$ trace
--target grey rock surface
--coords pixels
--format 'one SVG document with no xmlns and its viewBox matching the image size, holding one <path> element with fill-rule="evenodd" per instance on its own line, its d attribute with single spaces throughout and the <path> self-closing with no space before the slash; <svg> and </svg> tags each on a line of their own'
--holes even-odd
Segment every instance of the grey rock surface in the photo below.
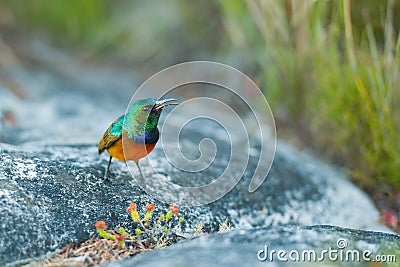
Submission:
<svg viewBox="0 0 400 267">
<path fill-rule="evenodd" d="M 113 175 L 109 181 L 103 182 L 103 174 L 108 160 L 104 157 L 98 158 L 95 145 L 44 145 L 39 148 L 32 146 L 14 146 L 1 144 L 0 182 L 0 219 L 0 246 L 3 263 L 27 257 L 40 255 L 63 246 L 73 241 L 83 241 L 95 233 L 93 225 L 97 220 L 105 220 L 112 227 L 119 225 L 129 226 L 129 216 L 125 211 L 130 202 L 136 202 L 143 207 L 146 203 L 153 202 L 159 207 L 169 207 L 149 196 L 135 184 L 124 164 L 115 162 L 112 169 Z M 301 166 L 295 164 L 280 148 L 268 181 L 254 193 L 248 193 L 248 179 L 243 179 L 236 188 L 221 199 L 209 205 L 195 208 L 183 208 L 182 212 L 185 218 L 185 222 L 193 227 L 200 222 L 205 223 L 207 231 L 214 232 L 219 224 L 227 218 L 235 227 L 246 228 L 275 225 L 335 224 L 344 226 L 362 228 L 373 222 L 377 216 L 377 212 L 366 196 L 350 183 L 323 164 L 313 159 L 314 169 L 301 170 Z M 161 159 L 161 150 L 157 149 L 152 155 L 161 169 L 168 170 L 167 163 Z M 169 176 L 185 179 L 188 174 L 170 170 Z M 22 246 L 14 246 L 21 238 L 28 241 Z M 290 155 L 295 158 L 295 152 L 286 147 Z M 196 174 L 194 179 L 201 179 L 202 175 Z M 300 162 L 302 154 L 298 154 Z"/>
<path fill-rule="evenodd" d="M 137 186 L 132 182 L 132 178 L 126 170 L 118 170 L 118 177 L 110 177 L 110 181 L 103 181 L 104 168 L 107 163 L 99 160 L 95 146 L 46 146 L 40 149 L 20 150 L 8 145 L 1 145 L 0 180 L 0 256 L 0 263 L 10 262 L 19 259 L 38 256 L 62 247 L 73 241 L 83 241 L 95 234 L 94 223 L 98 220 L 105 220 L 110 227 L 123 226 L 133 228 L 126 210 L 130 202 L 136 202 L 140 208 L 144 209 L 146 203 L 155 203 L 159 209 L 168 209 L 169 205 L 163 204 L 148 196 Z M 186 224 L 195 225 L 201 221 L 209 225 L 210 230 L 214 230 L 218 223 L 224 219 L 222 213 L 212 213 L 209 207 L 185 209 L 181 207 L 181 212 L 185 219 Z"/>
</svg>

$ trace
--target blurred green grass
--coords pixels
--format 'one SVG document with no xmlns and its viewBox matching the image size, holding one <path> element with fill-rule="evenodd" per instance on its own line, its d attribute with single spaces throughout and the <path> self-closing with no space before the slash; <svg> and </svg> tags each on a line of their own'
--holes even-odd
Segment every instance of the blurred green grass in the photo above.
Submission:
<svg viewBox="0 0 400 267">
<path fill-rule="evenodd" d="M 399 60 L 400 49 L 399 28 L 394 20 L 394 11 L 398 9 L 394 1 L 372 1 L 354 2 L 347 0 L 336 1 L 290 0 L 275 1 L 263 0 L 247 0 L 245 4 L 241 1 L 219 1 L 227 19 L 230 35 L 246 35 L 254 31 L 249 31 L 238 22 L 243 15 L 248 20 L 246 24 L 252 23 L 262 37 L 255 42 L 247 42 L 255 36 L 240 39 L 248 41 L 243 43 L 238 42 L 236 36 L 231 37 L 232 42 L 251 51 L 263 51 L 256 56 L 260 69 L 259 78 L 275 111 L 283 109 L 282 115 L 287 121 L 295 126 L 300 122 L 312 132 L 307 144 L 318 148 L 350 169 L 353 177 L 366 188 L 378 188 L 390 190 L 400 190 L 400 176 L 398 169 L 400 162 L 400 147 L 398 143 L 400 139 Z M 356 23 L 352 18 L 352 14 L 358 14 Z M 365 14 L 363 20 L 360 19 L 359 13 Z M 229 22 L 235 18 L 237 23 Z M 240 13 L 238 17 L 234 12 Z"/>
<path fill-rule="evenodd" d="M 392 0 L 383 1 L 315 0 L 231 0 L 201 1 L 195 3 L 190 1 L 147 1 L 65 0 L 53 1 L 49 0 L 13 1 L 0 0 L 0 7 L 7 10 L 13 19 L 12 27 L 27 30 L 39 30 L 49 33 L 68 45 L 84 45 L 100 53 L 121 53 L 124 57 L 143 62 L 165 65 L 192 59 L 210 59 L 243 64 L 259 82 L 271 105 L 278 121 L 283 121 L 292 136 L 300 135 L 298 130 L 307 132 L 304 142 L 322 152 L 334 161 L 347 167 L 356 181 L 366 188 L 376 188 L 400 191 L 400 107 L 399 71 L 400 51 L 399 33 L 400 25 L 400 3 Z"/>
<path fill-rule="evenodd" d="M 93 34 L 97 29 L 105 26 L 107 22 L 107 7 L 105 1 L 90 0 L 82 1 L 70 1 L 34 0 L 26 1 L 20 0 L 12 1 L 2 0 L 0 4 L 9 8 L 12 10 L 12 15 L 19 25 L 25 27 L 26 30 L 39 29 L 46 31 L 72 43 L 87 42 L 91 42 L 92 38 L 96 38 Z"/>
</svg>

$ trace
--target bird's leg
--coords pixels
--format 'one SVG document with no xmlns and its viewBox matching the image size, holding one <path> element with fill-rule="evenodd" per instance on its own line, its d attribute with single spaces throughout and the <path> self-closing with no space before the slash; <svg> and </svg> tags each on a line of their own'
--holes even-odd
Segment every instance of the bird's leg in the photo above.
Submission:
<svg viewBox="0 0 400 267">
<path fill-rule="evenodd" d="M 134 161 L 136 164 L 138 168 L 141 175 L 142 179 L 144 179 L 144 176 L 142 172 L 141 168 L 139 164 L 139 161 Z"/>
<path fill-rule="evenodd" d="M 112 157 L 111 155 L 108 163 L 108 165 L 107 170 L 104 176 L 105 179 L 108 179 L 108 176 L 110 172 L 110 167 L 112 159 Z"/>
</svg>

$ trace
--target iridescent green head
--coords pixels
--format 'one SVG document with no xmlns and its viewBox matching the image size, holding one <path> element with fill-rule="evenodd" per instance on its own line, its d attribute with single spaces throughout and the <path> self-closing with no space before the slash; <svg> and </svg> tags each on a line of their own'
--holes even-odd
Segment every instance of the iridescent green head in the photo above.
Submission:
<svg viewBox="0 0 400 267">
<path fill-rule="evenodd" d="M 177 105 L 177 101 L 175 99 L 171 99 L 157 100 L 153 98 L 148 98 L 144 99 L 141 99 L 133 103 L 125 117 L 123 128 L 127 133 L 129 138 L 132 140 L 137 140 L 142 141 L 148 143 L 148 140 L 153 139 L 156 137 L 158 141 L 158 131 L 157 127 L 160 116 L 162 111 L 165 106 L 172 105 Z"/>
</svg>

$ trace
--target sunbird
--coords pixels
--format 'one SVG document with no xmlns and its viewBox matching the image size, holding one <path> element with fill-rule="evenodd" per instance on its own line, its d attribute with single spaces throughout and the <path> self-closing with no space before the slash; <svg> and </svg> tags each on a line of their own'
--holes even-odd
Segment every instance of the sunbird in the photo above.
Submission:
<svg viewBox="0 0 400 267">
<path fill-rule="evenodd" d="M 105 177 L 109 174 L 112 158 L 122 161 L 126 161 L 131 160 L 135 162 L 143 178 L 143 174 L 138 161 L 149 154 L 154 148 L 159 138 L 159 131 L 157 127 L 161 113 L 164 107 L 171 105 L 178 105 L 177 100 L 170 98 L 172 99 L 157 100 L 153 98 L 147 98 L 145 99 L 141 99 L 133 103 L 125 116 L 123 115 L 116 119 L 112 123 L 105 132 L 100 140 L 98 147 L 98 151 L 100 155 L 104 150 L 107 150 L 110 156 Z M 124 138 L 124 148 L 122 141 Z"/>
</svg>

